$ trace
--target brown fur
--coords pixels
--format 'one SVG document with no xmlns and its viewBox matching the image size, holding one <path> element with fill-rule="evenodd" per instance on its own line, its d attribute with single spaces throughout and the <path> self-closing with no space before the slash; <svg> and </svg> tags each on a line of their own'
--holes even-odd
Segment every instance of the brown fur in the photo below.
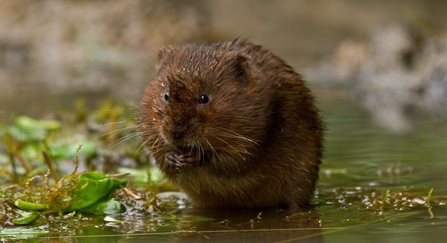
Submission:
<svg viewBox="0 0 447 243">
<path fill-rule="evenodd" d="M 269 207 L 285 205 L 291 208 L 298 208 L 308 205 L 315 188 L 322 149 L 322 123 L 310 92 L 304 85 L 299 75 L 279 58 L 258 46 L 242 40 L 206 46 L 190 44 L 166 47 L 160 53 L 156 76 L 146 89 L 141 101 L 138 119 L 143 141 L 158 165 L 167 178 L 178 185 L 191 199 L 196 205 L 204 207 L 240 207 L 244 208 Z M 203 93 L 210 99 L 205 105 L 197 101 Z M 182 158 L 188 154 L 192 156 L 189 160 Z M 165 100 L 165 95 L 169 90 L 169 99 Z M 165 155 L 171 155 L 172 160 L 166 159 Z"/>
</svg>

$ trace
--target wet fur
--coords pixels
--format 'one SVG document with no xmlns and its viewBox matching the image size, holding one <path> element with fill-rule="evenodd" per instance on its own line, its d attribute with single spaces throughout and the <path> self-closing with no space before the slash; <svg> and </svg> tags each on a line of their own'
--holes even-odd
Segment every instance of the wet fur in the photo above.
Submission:
<svg viewBox="0 0 447 243">
<path fill-rule="evenodd" d="M 167 178 L 178 185 L 191 199 L 198 206 L 215 208 L 222 207 L 245 208 L 270 207 L 284 205 L 294 209 L 307 206 L 315 188 L 322 149 L 322 123 L 315 107 L 313 98 L 298 74 L 276 56 L 258 46 L 241 39 L 221 44 L 169 46 L 160 51 L 156 76 L 146 89 L 141 101 L 138 119 L 143 141 L 158 165 Z M 183 153 L 198 153 L 202 159 L 200 165 L 178 167 L 165 163 L 165 155 L 172 151 Z M 201 94 L 209 95 L 209 103 L 200 105 L 197 101 Z M 169 101 L 165 101 L 164 95 L 169 91 L 170 96 Z"/>
</svg>

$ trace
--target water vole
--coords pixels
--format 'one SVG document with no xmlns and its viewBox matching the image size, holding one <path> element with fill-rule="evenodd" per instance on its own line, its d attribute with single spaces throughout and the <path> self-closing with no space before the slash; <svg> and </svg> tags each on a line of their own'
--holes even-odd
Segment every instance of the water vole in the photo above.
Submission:
<svg viewBox="0 0 447 243">
<path fill-rule="evenodd" d="M 249 208 L 283 206 L 296 209 L 308 205 L 317 181 L 322 147 L 322 134 L 323 126 L 309 89 L 305 87 L 299 75 L 279 58 L 261 47 L 243 40 L 235 40 L 219 44 L 207 45 L 186 44 L 181 46 L 168 46 L 160 51 L 156 75 L 152 82 L 148 85 L 141 101 L 138 117 L 140 131 L 145 145 L 166 177 L 180 187 L 198 207 Z"/>
</svg>

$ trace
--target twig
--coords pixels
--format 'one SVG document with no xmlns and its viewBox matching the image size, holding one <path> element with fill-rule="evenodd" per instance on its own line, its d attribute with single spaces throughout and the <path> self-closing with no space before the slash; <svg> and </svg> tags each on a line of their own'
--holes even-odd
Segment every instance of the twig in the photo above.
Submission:
<svg viewBox="0 0 447 243">
<path fill-rule="evenodd" d="M 58 182 L 60 179 L 53 167 L 51 158 L 49 156 L 47 152 L 43 151 L 42 153 L 44 157 L 44 160 L 48 168 L 51 175 L 56 182 Z"/>
</svg>

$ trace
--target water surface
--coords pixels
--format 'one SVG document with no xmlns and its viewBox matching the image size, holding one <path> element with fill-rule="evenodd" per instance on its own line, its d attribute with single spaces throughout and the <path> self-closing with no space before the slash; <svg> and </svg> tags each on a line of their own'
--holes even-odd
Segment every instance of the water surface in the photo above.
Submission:
<svg viewBox="0 0 447 243">
<path fill-rule="evenodd" d="M 274 209 L 205 211 L 181 208 L 169 215 L 117 216 L 123 222 L 105 224 L 101 216 L 92 220 L 79 220 L 72 231 L 54 232 L 41 237 L 45 240 L 56 239 L 64 239 L 70 242 L 85 242 L 93 240 L 97 242 L 120 242 L 124 241 L 139 242 L 156 241 L 191 242 L 369 242 L 422 242 L 428 239 L 432 242 L 444 242 L 447 237 L 447 210 L 443 202 L 447 201 L 446 173 L 447 169 L 447 121 L 435 118 L 420 118 L 414 131 L 407 134 L 394 134 L 376 127 L 370 121 L 365 111 L 344 97 L 343 93 L 337 96 L 318 93 L 320 107 L 327 125 L 324 162 L 321 168 L 320 179 L 314 201 L 315 205 L 314 209 L 292 214 L 283 210 Z M 427 203 L 427 197 L 431 189 L 435 204 Z"/>
</svg>

